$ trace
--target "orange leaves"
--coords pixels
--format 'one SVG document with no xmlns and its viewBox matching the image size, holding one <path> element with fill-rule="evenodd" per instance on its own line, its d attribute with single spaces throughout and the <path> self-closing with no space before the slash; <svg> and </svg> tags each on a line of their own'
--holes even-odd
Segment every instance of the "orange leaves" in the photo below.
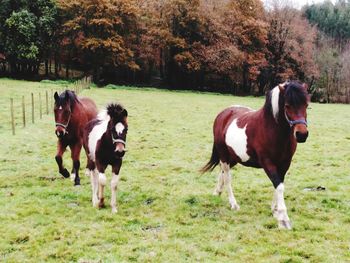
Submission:
<svg viewBox="0 0 350 263">
<path fill-rule="evenodd" d="M 190 52 L 186 51 L 184 52 L 182 52 L 174 56 L 174 59 L 178 66 L 184 70 L 188 72 L 192 72 L 199 71 L 200 69 L 200 63 L 194 58 Z"/>
<path fill-rule="evenodd" d="M 62 29 L 62 34 L 68 39 L 73 39 L 73 41 L 66 40 L 65 42 L 68 49 L 74 47 L 77 53 L 84 59 L 83 63 L 92 67 L 96 67 L 107 64 L 117 66 L 127 67 L 133 70 L 139 69 L 134 60 L 134 53 L 130 48 L 132 42 L 135 37 L 137 26 L 136 16 L 138 15 L 134 1 L 128 0 L 74 0 L 70 2 L 65 0 L 59 0 L 62 14 L 64 19 L 64 25 Z"/>
</svg>

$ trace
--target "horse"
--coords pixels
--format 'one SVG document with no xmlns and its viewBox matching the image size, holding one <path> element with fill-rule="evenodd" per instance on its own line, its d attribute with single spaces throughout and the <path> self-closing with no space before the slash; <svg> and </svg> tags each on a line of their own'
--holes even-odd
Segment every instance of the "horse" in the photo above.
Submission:
<svg viewBox="0 0 350 263">
<path fill-rule="evenodd" d="M 273 215 L 277 220 L 279 228 L 288 229 L 292 228 L 290 220 L 288 216 L 284 198 L 284 178 L 286 173 L 289 168 L 298 143 L 304 143 L 307 139 L 308 135 L 307 122 L 307 109 L 310 98 L 307 92 L 307 85 L 296 81 L 281 83 L 267 93 L 265 103 L 261 109 L 256 111 L 250 108 L 237 105 L 227 108 L 217 115 L 213 128 L 214 141 L 210 161 L 200 170 L 203 172 L 212 171 L 219 163 L 221 168 L 218 178 L 217 186 L 214 191 L 214 195 L 221 195 L 225 184 L 227 187 L 231 209 L 236 210 L 241 209 L 234 196 L 231 184 L 231 176 L 230 169 L 238 163 L 248 167 L 263 168 L 275 188 L 273 200 L 271 207 Z"/>
<path fill-rule="evenodd" d="M 80 98 L 72 91 L 66 90 L 59 95 L 55 91 L 54 98 L 55 101 L 54 106 L 55 123 L 56 127 L 55 134 L 58 136 L 57 151 L 55 158 L 61 175 L 66 178 L 70 177 L 76 187 L 80 184 L 79 170 L 80 166 L 80 156 L 83 140 L 83 131 L 86 124 L 97 116 L 97 108 L 94 102 L 88 98 Z M 73 164 L 71 176 L 68 171 L 63 165 L 62 157 L 68 145 L 71 150 L 71 156 Z"/>
<path fill-rule="evenodd" d="M 90 173 L 92 192 L 92 203 L 93 207 L 104 208 L 104 188 L 107 182 L 105 171 L 108 165 L 112 165 L 111 194 L 111 201 L 112 213 L 117 213 L 116 198 L 116 193 L 122 161 L 123 157 L 125 153 L 126 139 L 128 128 L 127 118 L 128 114 L 127 110 L 120 104 L 109 104 L 106 109 L 100 112 L 97 118 L 89 122 L 85 127 L 83 139 L 84 147 L 88 155 L 88 163 L 87 167 Z"/>
</svg>

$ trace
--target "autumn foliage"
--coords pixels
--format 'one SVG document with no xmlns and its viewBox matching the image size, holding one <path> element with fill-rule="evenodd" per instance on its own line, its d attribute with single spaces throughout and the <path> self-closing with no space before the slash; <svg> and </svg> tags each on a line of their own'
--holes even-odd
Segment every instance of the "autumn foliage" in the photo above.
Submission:
<svg viewBox="0 0 350 263">
<path fill-rule="evenodd" d="M 179 89 L 188 89 L 209 90 L 239 94 L 261 94 L 278 83 L 287 79 L 299 79 L 312 85 L 323 79 L 322 68 L 319 62 L 320 30 L 325 30 L 326 34 L 338 37 L 334 43 L 341 46 L 345 53 L 348 36 L 348 31 L 331 30 L 322 19 L 322 14 L 331 10 L 332 4 L 308 7 L 301 11 L 285 6 L 265 9 L 262 0 L 64 0 L 16 1 L 6 0 L 1 2 L 0 21 L 0 71 L 4 74 L 27 76 L 37 75 L 40 65 L 44 64 L 46 77 L 71 77 L 72 70 L 78 70 L 87 74 L 92 74 L 97 84 L 116 83 L 162 86 Z M 344 16 L 349 14 L 342 11 Z"/>
</svg>

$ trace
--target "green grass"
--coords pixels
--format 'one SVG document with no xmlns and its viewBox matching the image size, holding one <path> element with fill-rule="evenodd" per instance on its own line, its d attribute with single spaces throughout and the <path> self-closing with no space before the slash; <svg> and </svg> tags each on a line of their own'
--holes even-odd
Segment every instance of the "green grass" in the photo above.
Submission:
<svg viewBox="0 0 350 263">
<path fill-rule="evenodd" d="M 150 89 L 145 90 L 133 88 L 100 89 L 96 88 L 83 91 L 83 95 L 93 98 L 101 109 L 108 102 L 116 101 L 123 102 L 129 113 L 128 151 L 121 172 L 121 180 L 118 187 L 118 214 L 112 216 L 109 205 L 110 189 L 106 190 L 107 208 L 100 210 L 93 208 L 90 200 L 91 190 L 89 179 L 83 175 L 85 156 L 82 160 L 82 187 L 76 189 L 70 180 L 64 180 L 58 173 L 55 161 L 56 140 L 52 113 L 22 130 L 20 122 L 20 108 L 16 109 L 17 134 L 12 137 L 9 119 L 9 98 L 28 94 L 32 91 L 57 89 L 57 85 L 53 83 L 38 83 L 1 79 L 0 84 L 0 139 L 1 143 L 0 154 L 0 261 L 11 262 L 231 262 L 345 262 L 350 260 L 350 138 L 349 105 L 328 105 L 312 104 L 309 112 L 310 134 L 307 143 L 299 145 L 285 182 L 286 203 L 293 226 L 293 231 L 280 231 L 269 209 L 274 189 L 262 170 L 238 166 L 233 169 L 233 188 L 241 210 L 237 212 L 230 210 L 226 190 L 221 197 L 212 196 L 216 181 L 217 168 L 212 174 L 200 175 L 197 170 L 209 160 L 212 144 L 212 124 L 217 112 L 232 104 L 239 104 L 259 108 L 264 102 L 263 98 L 239 97 L 224 95 L 161 91 Z M 303 191 L 307 187 L 315 187 L 326 186 L 326 191 Z M 66 167 L 71 168 L 68 151 L 65 156 Z M 106 176 L 110 179 L 111 173 L 109 168 Z"/>
</svg>

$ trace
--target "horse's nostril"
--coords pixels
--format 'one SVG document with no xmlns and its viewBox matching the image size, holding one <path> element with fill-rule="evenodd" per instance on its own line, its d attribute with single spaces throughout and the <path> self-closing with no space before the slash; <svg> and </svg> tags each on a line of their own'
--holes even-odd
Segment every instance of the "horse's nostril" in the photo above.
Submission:
<svg viewBox="0 0 350 263">
<path fill-rule="evenodd" d="M 305 142 L 308 136 L 308 131 L 304 132 L 299 132 L 298 130 L 295 134 L 297 142 L 301 142 L 299 143 Z"/>
</svg>

